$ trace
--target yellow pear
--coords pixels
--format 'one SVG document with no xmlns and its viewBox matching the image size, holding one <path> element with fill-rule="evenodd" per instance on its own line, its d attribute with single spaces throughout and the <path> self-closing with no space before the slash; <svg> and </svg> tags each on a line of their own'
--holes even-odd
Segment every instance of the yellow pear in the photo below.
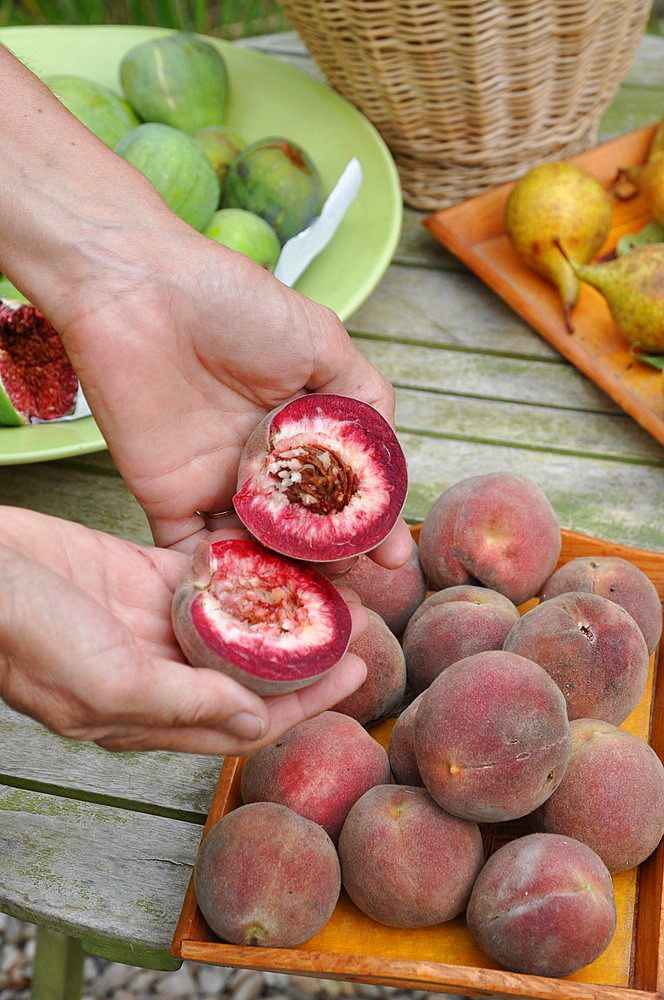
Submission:
<svg viewBox="0 0 664 1000">
<path fill-rule="evenodd" d="M 664 352 L 664 243 L 642 245 L 624 255 L 602 263 L 584 265 L 568 260 L 578 279 L 596 288 L 603 296 L 620 333 L 635 350 L 646 352 Z"/>
<path fill-rule="evenodd" d="M 643 164 L 621 168 L 620 173 L 634 185 L 646 204 L 654 219 L 658 222 L 664 224 L 664 155 L 656 155 Z"/>
<path fill-rule="evenodd" d="M 505 210 L 505 229 L 515 250 L 524 262 L 554 285 L 562 300 L 567 328 L 572 331 L 571 313 L 579 294 L 579 281 L 571 265 L 572 261 L 586 263 L 592 259 L 607 238 L 612 222 L 612 204 L 610 196 L 595 176 L 585 168 L 570 161 L 550 161 L 530 169 L 515 183 L 508 197 Z M 560 242 L 568 259 L 557 248 L 556 241 Z"/>
<path fill-rule="evenodd" d="M 648 161 L 652 161 L 663 155 L 664 155 L 664 118 L 657 125 L 653 134 L 648 154 Z"/>
</svg>

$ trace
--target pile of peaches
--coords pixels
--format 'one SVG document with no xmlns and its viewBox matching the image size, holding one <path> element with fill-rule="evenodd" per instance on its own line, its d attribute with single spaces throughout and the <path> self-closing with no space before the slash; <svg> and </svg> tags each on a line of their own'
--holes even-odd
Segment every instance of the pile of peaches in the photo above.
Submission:
<svg viewBox="0 0 664 1000">
<path fill-rule="evenodd" d="M 664 766 L 650 745 L 621 726 L 646 692 L 650 658 L 662 634 L 662 604 L 654 584 L 638 566 L 615 556 L 580 556 L 560 565 L 562 531 L 550 501 L 532 480 L 505 471 L 461 479 L 436 500 L 423 522 L 409 562 L 398 570 L 386 570 L 362 553 L 341 582 L 357 592 L 368 609 L 369 628 L 349 647 L 367 662 L 367 679 L 354 694 L 248 756 L 240 779 L 243 804 L 216 823 L 202 841 L 194 872 L 197 901 L 208 924 L 221 939 L 234 944 L 289 948 L 307 942 L 330 920 L 342 888 L 362 913 L 379 924 L 405 928 L 431 927 L 465 914 L 468 930 L 482 951 L 507 970 L 546 976 L 565 977 L 595 960 L 609 944 L 617 925 L 612 874 L 636 867 L 654 852 L 664 834 Z M 344 427 L 329 431 L 329 422 L 301 416 L 313 397 L 303 397 L 295 427 L 283 418 L 262 440 L 261 457 L 245 468 L 238 492 L 256 501 L 263 523 L 270 508 L 283 520 L 289 504 L 300 502 L 299 523 L 285 535 L 307 534 L 308 518 L 342 515 L 359 525 L 364 485 L 387 510 L 399 447 L 390 437 L 391 456 L 384 454 L 386 429 L 375 453 Z M 321 501 L 296 501 L 301 448 L 313 466 L 316 489 L 333 464 L 343 467 L 335 502 L 325 513 L 311 511 Z M 490 825 L 524 820 L 529 833 L 516 835 L 487 856 L 483 834 Z M 189 613 L 188 635 L 195 629 L 195 596 L 190 575 L 176 597 L 177 616 Z M 287 598 L 286 645 L 305 620 L 295 607 L 297 586 Z M 304 609 L 327 617 L 325 598 L 300 581 Z M 282 648 L 275 669 L 262 665 L 258 684 L 284 681 Z M 394 717 L 387 746 L 370 735 L 372 725 Z M 264 625 L 275 635 L 274 601 L 265 599 Z M 316 679 L 310 663 L 295 679 L 296 685 Z M 237 578 L 233 579 L 233 628 L 238 629 Z M 278 522 L 260 541 L 265 546 L 283 530 Z M 256 593 L 256 561 L 247 593 Z M 388 531 L 401 507 L 397 502 L 390 512 Z M 203 595 L 210 604 L 210 574 Z"/>
</svg>

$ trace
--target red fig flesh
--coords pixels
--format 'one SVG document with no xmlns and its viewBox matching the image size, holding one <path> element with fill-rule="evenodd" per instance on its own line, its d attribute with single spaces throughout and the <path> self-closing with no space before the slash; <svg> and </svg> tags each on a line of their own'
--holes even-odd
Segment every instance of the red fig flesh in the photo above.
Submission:
<svg viewBox="0 0 664 1000">
<path fill-rule="evenodd" d="M 334 394 L 310 394 L 298 398 L 269 413 L 250 436 L 240 462 L 234 508 L 248 530 L 266 546 L 285 555 L 315 562 L 339 560 L 371 550 L 385 538 L 401 514 L 407 491 L 406 459 L 392 428 L 376 409 L 356 399 Z"/>
<path fill-rule="evenodd" d="M 60 336 L 47 319 L 34 306 L 0 299 L 0 425 L 17 426 L 28 424 L 32 419 L 47 420 L 58 419 L 71 413 L 75 406 L 78 389 L 78 379 L 68 359 Z"/>
<path fill-rule="evenodd" d="M 195 553 L 190 570 L 179 583 L 174 594 L 172 618 L 175 635 L 190 665 L 220 670 L 260 695 L 283 693 L 311 684 L 328 672 L 346 651 L 350 639 L 351 619 L 349 608 L 333 584 L 316 569 L 283 557 L 250 540 L 232 539 L 210 543 L 201 543 Z"/>
</svg>

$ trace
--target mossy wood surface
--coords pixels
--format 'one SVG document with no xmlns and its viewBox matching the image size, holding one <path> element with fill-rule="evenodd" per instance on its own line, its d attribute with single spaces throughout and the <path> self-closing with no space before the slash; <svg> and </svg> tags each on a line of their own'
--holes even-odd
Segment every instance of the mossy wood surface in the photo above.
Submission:
<svg viewBox="0 0 664 1000">
<path fill-rule="evenodd" d="M 565 529 L 664 553 L 664 448 L 453 257 L 422 225 L 424 215 L 408 210 L 396 258 L 377 289 L 347 324 L 358 346 L 396 384 L 398 431 L 409 461 L 410 489 L 405 512 L 411 522 L 419 521 L 442 490 L 462 477 L 506 468 L 533 477 L 550 498 Z M 78 939 L 91 953 L 156 969 L 176 966 L 169 948 L 218 774 L 221 760 L 174 754 L 111 754 L 59 739 L 7 709 L 0 712 L 0 909 Z M 120 479 L 108 453 L 37 464 L 0 467 L 0 502 L 56 514 L 142 543 L 150 541 L 146 519 Z M 603 139 L 664 117 L 664 39 L 645 39 L 633 69 L 605 119 Z M 257 39 L 247 43 L 318 76 L 294 34 Z M 595 995 L 591 986 L 575 984 L 577 997 Z M 471 980 L 457 986 L 470 993 Z"/>
<path fill-rule="evenodd" d="M 38 723 L 15 712 L 0 701 L 0 784 L 58 794 L 73 798 L 113 805 L 133 811 L 143 811 L 200 824 L 205 821 L 223 758 L 205 755 L 184 755 L 166 751 L 110 753 L 93 744 L 69 740 L 53 734 Z"/>
</svg>

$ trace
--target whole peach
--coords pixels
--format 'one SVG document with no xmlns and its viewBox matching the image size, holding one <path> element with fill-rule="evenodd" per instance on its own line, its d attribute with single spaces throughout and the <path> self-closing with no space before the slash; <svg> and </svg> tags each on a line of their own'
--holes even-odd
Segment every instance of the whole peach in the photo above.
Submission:
<svg viewBox="0 0 664 1000">
<path fill-rule="evenodd" d="M 526 477 L 506 472 L 496 472 L 467 478 L 455 483 L 438 498 L 424 518 L 419 539 L 420 559 L 431 587 L 437 589 L 466 583 L 479 584 L 504 594 L 517 605 L 535 596 L 554 569 L 560 555 L 562 540 L 558 519 L 550 502 L 537 484 Z"/>
<path fill-rule="evenodd" d="M 440 808 L 422 787 L 383 785 L 370 789 L 352 806 L 342 829 L 338 846 L 344 888 L 357 907 L 374 920 L 386 925 L 407 928 L 429 926 L 452 919 L 463 911 L 484 858 L 481 833 L 477 824 L 450 815 Z"/>
<path fill-rule="evenodd" d="M 390 771 L 387 751 L 352 717 L 333 711 L 326 711 L 296 725 L 273 742 L 257 750 L 246 758 L 241 779 L 241 794 L 244 802 L 271 801 L 278 802 L 322 826 L 335 843 L 350 807 L 367 790 L 374 785 L 390 782 Z"/>
<path fill-rule="evenodd" d="M 534 833 L 511 840 L 489 857 L 474 883 L 466 913 L 469 931 L 483 951 L 502 966 L 516 972 L 553 977 L 567 976 L 592 962 L 606 949 L 616 929 L 616 913 L 613 885 L 610 874 L 599 856 L 590 848 L 574 839 L 554 834 Z"/>
<path fill-rule="evenodd" d="M 552 795 L 529 817 L 533 830 L 561 834 L 578 839 L 595 850 L 612 873 L 636 867 L 656 849 L 664 833 L 664 766 L 655 752 L 645 741 L 609 723 L 593 719 L 576 719 L 571 722 L 572 756 L 562 781 Z"/>
<path fill-rule="evenodd" d="M 581 591 L 597 594 L 617 603 L 630 613 L 640 627 L 650 654 L 654 651 L 661 637 L 663 620 L 662 603 L 655 585 L 639 567 L 627 560 L 616 556 L 594 556 L 581 556 L 571 560 L 556 570 L 543 586 L 540 597 L 544 601 L 568 591 Z"/>
<path fill-rule="evenodd" d="M 617 604 L 599 595 L 580 592 L 567 592 L 541 603 L 525 613 L 509 632 L 504 644 L 504 649 L 536 661 L 549 673 L 565 695 L 569 718 L 596 718 L 619 725 L 639 702 L 646 685 L 649 662 L 647 646 L 640 629 L 630 614 Z"/>
<path fill-rule="evenodd" d="M 543 668 L 524 657 L 499 650 L 479 653 L 456 662 L 443 671 L 423 694 L 414 721 L 414 744 L 418 766 L 424 785 L 438 804 L 451 813 L 479 822 L 498 822 L 524 816 L 542 803 L 560 782 L 572 751 L 564 695 Z"/>
<path fill-rule="evenodd" d="M 423 782 L 420 774 L 414 747 L 414 724 L 417 711 L 423 692 L 403 709 L 396 719 L 391 732 L 388 747 L 388 758 L 394 779 L 398 784 L 418 786 L 422 786 Z"/>
<path fill-rule="evenodd" d="M 202 841 L 194 866 L 194 882 L 197 901 L 207 923 L 218 936 L 234 944 L 285 948 L 299 945 L 313 936 L 326 924 L 332 914 L 340 893 L 340 868 L 335 846 L 321 827 L 277 803 L 261 802 L 242 806 L 228 813 L 212 827 Z"/>
<path fill-rule="evenodd" d="M 379 614 L 394 634 L 400 637 L 414 611 L 426 597 L 426 581 L 420 560 L 418 547 L 413 540 L 410 558 L 402 566 L 395 569 L 389 569 L 382 566 L 365 554 L 359 555 L 353 567 L 335 582 L 353 590 L 357 593 L 365 606 Z"/>
<path fill-rule="evenodd" d="M 408 623 L 402 639 L 408 679 L 411 688 L 418 693 L 428 687 L 438 674 L 452 663 L 467 656 L 490 649 L 501 649 L 508 633 L 520 616 L 517 608 L 508 598 L 496 591 L 483 587 L 468 585 L 458 585 L 434 592 L 421 604 Z"/>
<path fill-rule="evenodd" d="M 349 715 L 364 725 L 377 721 L 397 713 L 401 705 L 406 687 L 406 662 L 400 642 L 378 614 L 367 608 L 368 624 L 364 632 L 350 645 L 349 650 L 363 659 L 367 667 L 367 676 L 359 688 L 333 707 L 334 711 Z"/>
</svg>

